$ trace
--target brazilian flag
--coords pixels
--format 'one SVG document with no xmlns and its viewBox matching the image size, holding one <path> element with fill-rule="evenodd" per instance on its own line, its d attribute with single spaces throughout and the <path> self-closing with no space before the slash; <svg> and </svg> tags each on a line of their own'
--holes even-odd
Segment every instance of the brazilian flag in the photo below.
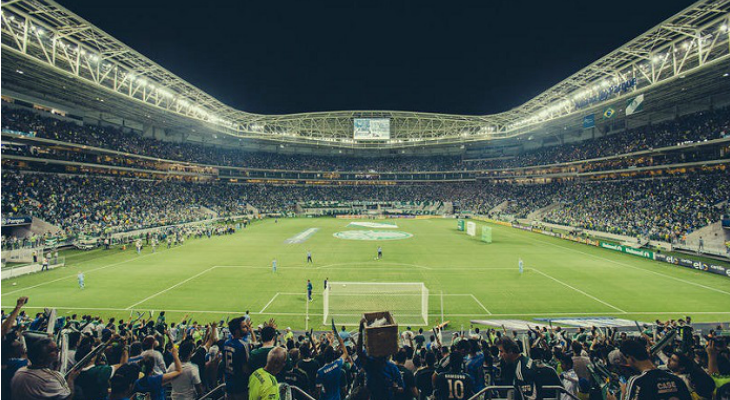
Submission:
<svg viewBox="0 0 730 400">
<path fill-rule="evenodd" d="M 615 115 L 615 111 L 612 107 L 608 107 L 604 110 L 603 115 L 603 119 L 610 119 Z"/>
</svg>

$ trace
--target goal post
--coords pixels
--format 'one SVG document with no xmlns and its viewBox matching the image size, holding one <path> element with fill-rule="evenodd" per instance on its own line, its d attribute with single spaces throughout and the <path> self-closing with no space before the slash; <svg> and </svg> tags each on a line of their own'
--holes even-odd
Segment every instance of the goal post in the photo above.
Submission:
<svg viewBox="0 0 730 400">
<path fill-rule="evenodd" d="M 337 326 L 357 326 L 364 313 L 382 311 L 389 311 L 399 325 L 407 325 L 424 326 L 428 324 L 429 291 L 422 282 L 413 283 L 369 282 L 329 282 L 323 294 L 323 324 L 329 326 L 333 317 Z"/>
</svg>

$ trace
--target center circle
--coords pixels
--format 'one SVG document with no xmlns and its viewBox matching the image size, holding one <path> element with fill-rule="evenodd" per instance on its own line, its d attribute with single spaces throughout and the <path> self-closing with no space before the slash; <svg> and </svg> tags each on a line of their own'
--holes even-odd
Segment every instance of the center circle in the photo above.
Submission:
<svg viewBox="0 0 730 400">
<path fill-rule="evenodd" d="M 384 230 L 351 230 L 347 231 L 343 231 L 334 233 L 333 236 L 340 239 L 353 240 L 380 241 L 407 239 L 413 237 L 413 234 L 407 232 Z"/>
</svg>

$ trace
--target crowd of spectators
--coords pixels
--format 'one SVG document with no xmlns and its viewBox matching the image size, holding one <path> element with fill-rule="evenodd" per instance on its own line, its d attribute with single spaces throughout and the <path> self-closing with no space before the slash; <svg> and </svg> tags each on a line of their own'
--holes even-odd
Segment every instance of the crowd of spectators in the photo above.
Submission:
<svg viewBox="0 0 730 400">
<path fill-rule="evenodd" d="M 545 147 L 523 153 L 516 157 L 491 160 L 474 161 L 468 162 L 470 169 L 498 169 L 545 165 L 567 162 L 593 159 L 673 146 L 683 145 L 727 137 L 730 133 L 730 107 L 725 107 L 717 110 L 701 112 L 687 115 L 671 120 L 628 129 L 616 134 L 564 145 Z"/>
<path fill-rule="evenodd" d="M 672 120 L 624 130 L 619 133 L 575 143 L 529 150 L 514 157 L 501 157 L 483 160 L 463 160 L 460 156 L 398 157 L 363 158 L 347 156 L 331 157 L 324 156 L 246 152 L 240 149 L 211 147 L 190 143 L 175 143 L 145 137 L 133 132 L 115 128 L 81 124 L 41 115 L 34 111 L 2 107 L 2 128 L 34 134 L 38 137 L 169 160 L 219 166 L 227 166 L 294 171 L 302 170 L 330 172 L 356 171 L 363 172 L 409 172 L 499 169 L 534 166 L 620 155 L 640 151 L 699 142 L 726 137 L 730 131 L 730 107 L 687 115 Z M 9 154 L 31 155 L 43 158 L 57 158 L 70 161 L 116 165 L 133 165 L 148 168 L 156 167 L 151 161 L 141 161 L 108 154 L 103 155 L 45 147 L 7 146 L 2 150 Z M 710 151 L 705 153 L 664 155 L 657 157 L 623 158 L 588 166 L 586 170 L 600 170 L 610 168 L 622 168 L 717 158 L 721 157 L 716 151 Z"/>
<path fill-rule="evenodd" d="M 479 182 L 407 185 L 361 185 L 351 186 L 236 184 L 217 182 L 199 182 L 148 180 L 69 175 L 4 172 L 2 178 L 2 213 L 7 216 L 35 216 L 60 227 L 69 236 L 80 234 L 96 235 L 238 215 L 247 215 L 255 208 L 260 214 L 293 215 L 297 210 L 297 205 L 306 202 L 333 202 L 344 203 L 362 201 L 401 202 L 451 202 L 456 213 L 465 212 L 487 215 L 498 205 L 505 203 L 499 213 L 522 218 L 549 205 L 560 204 L 542 215 L 544 221 L 564 225 L 673 242 L 702 227 L 719 220 L 730 197 L 730 177 L 725 169 L 715 172 L 653 178 L 603 181 L 572 181 L 541 184 L 526 184 Z"/>
<path fill-rule="evenodd" d="M 644 180 L 640 179 L 581 183 L 567 186 L 562 190 L 558 190 L 551 200 L 562 202 L 562 206 L 550 210 L 542 217 L 543 221 L 564 225 L 674 243 L 696 230 L 719 220 L 725 210 L 730 199 L 730 175 L 725 171 L 715 173 Z"/>
<path fill-rule="evenodd" d="M 466 399 L 486 389 L 492 397 L 512 394 L 514 399 L 538 399 L 556 394 L 549 387 L 560 386 L 569 394 L 584 399 L 725 399 L 730 393 L 730 356 L 725 335 L 713 329 L 703 336 L 693 330 L 691 318 L 644 325 L 642 333 L 597 327 L 589 328 L 534 327 L 517 333 L 494 329 L 445 332 L 440 329 L 411 331 L 410 326 L 400 332 L 396 353 L 378 357 L 368 354 L 363 343 L 365 319 L 354 336 L 343 327 L 340 331 L 294 333 L 290 328 L 279 329 L 273 319 L 259 323 L 248 312 L 227 321 L 200 323 L 185 316 L 181 321 L 168 321 L 164 311 L 156 315 L 138 312 L 127 320 L 71 315 L 55 318 L 49 311 L 32 315 L 22 310 L 28 299 L 21 296 L 12 312 L 2 314 L 2 397 L 9 399 L 120 399 L 143 393 L 156 400 L 165 399 L 167 391 L 173 400 L 194 399 L 218 387 L 230 399 L 305 399 L 294 387 L 317 399 L 385 400 Z M 512 389 L 488 389 L 493 385 Z M 222 398 L 221 392 L 209 398 Z M 562 393 L 561 399 L 572 398 Z"/>
</svg>

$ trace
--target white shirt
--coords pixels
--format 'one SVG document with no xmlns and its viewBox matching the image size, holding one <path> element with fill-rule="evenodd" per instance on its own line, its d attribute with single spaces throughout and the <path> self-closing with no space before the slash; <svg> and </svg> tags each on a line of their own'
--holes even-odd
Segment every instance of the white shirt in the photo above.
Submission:
<svg viewBox="0 0 730 400">
<path fill-rule="evenodd" d="M 195 400 L 198 398 L 195 385 L 201 384 L 201 380 L 198 366 L 189 362 L 182 363 L 182 374 L 175 379 L 171 381 L 172 391 L 172 400 Z M 167 372 L 172 372 L 176 369 L 174 363 L 167 368 Z"/>
<path fill-rule="evenodd" d="M 142 352 L 140 356 L 145 357 L 149 355 L 155 359 L 155 365 L 153 369 L 153 375 L 162 375 L 165 371 L 165 364 L 164 359 L 162 355 L 159 351 L 153 349 L 149 349 Z"/>
</svg>

